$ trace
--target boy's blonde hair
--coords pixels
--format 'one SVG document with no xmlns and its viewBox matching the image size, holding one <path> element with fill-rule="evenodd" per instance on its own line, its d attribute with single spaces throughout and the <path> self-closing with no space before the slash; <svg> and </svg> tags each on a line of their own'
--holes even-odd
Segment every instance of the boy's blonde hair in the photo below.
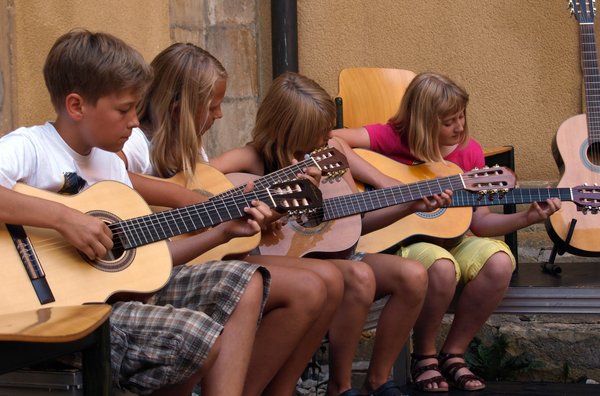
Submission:
<svg viewBox="0 0 600 396">
<path fill-rule="evenodd" d="M 427 72 L 418 74 L 411 82 L 408 87 L 397 112 L 389 121 L 399 135 L 407 134 L 409 150 L 413 156 L 423 161 L 443 161 L 443 156 L 440 150 L 439 141 L 439 133 L 444 119 L 463 111 L 465 112 L 465 120 L 464 129 L 459 143 L 463 145 L 468 141 L 469 135 L 466 113 L 469 96 L 466 90 L 444 76 L 439 74 Z"/>
<path fill-rule="evenodd" d="M 108 33 L 98 32 L 94 33 L 87 30 L 74 30 L 58 38 L 49 52 L 44 65 L 43 72 L 46 85 L 54 108 L 58 113 L 64 109 L 66 97 L 71 93 L 77 93 L 92 104 L 96 104 L 99 98 L 110 94 L 126 91 L 131 91 L 137 94 L 142 94 L 152 76 L 151 68 L 144 60 L 141 54 L 120 39 Z"/>
<path fill-rule="evenodd" d="M 145 98 L 141 101 L 138 109 L 141 125 L 150 128 L 145 132 L 151 135 L 151 160 L 155 170 L 160 177 L 168 177 L 183 171 L 189 183 L 192 180 L 196 163 L 200 160 L 199 155 L 203 125 L 199 126 L 200 130 L 196 130 L 195 119 L 198 110 L 202 111 L 201 116 L 206 120 L 217 80 L 227 80 L 227 72 L 221 63 L 207 51 L 191 43 L 175 43 L 165 49 L 155 57 L 151 64 L 155 75 Z"/>
<path fill-rule="evenodd" d="M 336 114 L 335 105 L 331 97 L 318 83 L 303 75 L 291 72 L 285 72 L 275 79 L 260 106 L 257 113 L 256 123 L 252 133 L 252 144 L 261 154 L 264 160 L 265 172 L 273 171 L 290 164 L 296 152 L 310 152 L 322 143 L 324 137 L 334 126 Z"/>
</svg>

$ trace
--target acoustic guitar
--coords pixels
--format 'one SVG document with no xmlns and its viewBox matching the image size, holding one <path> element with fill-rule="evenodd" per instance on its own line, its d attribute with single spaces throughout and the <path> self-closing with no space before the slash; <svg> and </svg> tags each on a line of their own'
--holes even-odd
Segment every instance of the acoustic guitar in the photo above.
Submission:
<svg viewBox="0 0 600 396">
<path fill-rule="evenodd" d="M 261 254 L 287 255 L 294 256 L 345 257 L 359 242 L 358 250 L 373 252 L 385 249 L 375 250 L 369 246 L 366 250 L 361 245 L 361 221 L 360 214 L 407 202 L 440 193 L 447 189 L 472 191 L 482 194 L 502 194 L 515 186 L 515 176 L 508 168 L 496 167 L 461 173 L 461 169 L 456 166 L 446 170 L 447 177 L 438 177 L 443 171 L 429 172 L 429 180 L 421 180 L 425 177 L 420 174 L 417 182 L 375 190 L 352 193 L 346 182 L 320 186 L 324 197 L 322 209 L 318 209 L 305 218 L 302 223 L 290 221 L 280 230 L 263 233 L 259 247 Z M 379 244 L 383 241 L 389 241 L 390 246 L 398 242 L 397 234 L 387 230 L 379 233 L 374 242 Z M 471 209 L 463 208 L 465 215 L 471 216 Z M 469 217 L 462 232 L 466 231 L 470 222 Z M 394 162 L 378 154 L 372 153 L 386 160 Z M 270 174 L 276 176 L 277 172 Z"/>
<path fill-rule="evenodd" d="M 177 184 L 193 190 L 207 198 L 231 196 L 242 193 L 247 182 L 255 179 L 255 188 L 260 189 L 268 188 L 269 186 L 282 180 L 292 180 L 308 166 L 314 166 L 321 170 L 322 180 L 329 182 L 333 182 L 341 177 L 348 166 L 345 156 L 336 149 L 328 147 L 322 147 L 310 153 L 305 160 L 280 170 L 277 176 L 269 175 L 265 176 L 259 180 L 255 177 L 241 176 L 237 178 L 229 174 L 229 178 L 215 168 L 206 163 L 198 163 L 195 169 L 194 176 L 191 182 L 187 181 L 184 173 L 178 173 L 172 177 L 163 180 Z M 228 256 L 249 252 L 258 246 L 261 240 L 261 234 L 251 236 L 234 238 L 229 241 L 210 250 L 192 260 L 187 264 L 200 264 L 212 260 L 218 260 Z M 163 207 L 151 207 L 155 212 L 167 209 Z"/>
<path fill-rule="evenodd" d="M 49 229 L 8 224 L 0 225 L 0 250 L 2 254 L 3 281 L 0 290 L 0 314 L 30 310 L 48 306 L 76 305 L 88 302 L 104 302 L 124 294 L 129 297 L 151 293 L 162 287 L 168 280 L 171 270 L 171 259 L 165 240 L 170 237 L 206 228 L 230 220 L 246 216 L 243 208 L 249 206 L 252 200 L 259 199 L 276 210 L 300 216 L 318 208 L 322 202 L 321 192 L 306 179 L 279 183 L 265 189 L 256 189 L 252 192 L 214 199 L 198 204 L 152 214 L 148 206 L 138 193 L 122 183 L 110 181 L 98 182 L 83 192 L 74 196 L 63 196 L 17 183 L 15 191 L 61 203 L 101 219 L 107 223 L 113 234 L 114 247 L 105 258 L 91 261 L 66 241 L 56 231 Z"/>
<path fill-rule="evenodd" d="M 586 114 L 581 114 L 567 119 L 559 128 L 552 145 L 553 154 L 560 171 L 559 187 L 586 183 L 597 184 L 600 180 L 600 92 L 600 87 L 594 28 L 594 2 L 590 0 L 570 1 L 570 10 L 579 23 L 582 68 L 585 91 Z M 600 256 L 600 245 L 598 241 L 600 234 L 600 222 L 594 216 L 585 216 L 578 206 L 566 204 L 545 223 L 548 234 L 554 243 L 563 251 L 582 256 Z M 569 241 L 570 228 L 573 224 L 573 231 Z"/>
<path fill-rule="evenodd" d="M 562 202 L 572 201 L 583 213 L 597 213 L 600 206 L 600 188 L 582 185 L 571 188 L 517 188 L 494 191 L 493 189 L 487 191 L 459 190 L 454 191 L 451 204 L 431 212 L 420 212 L 409 215 L 386 227 L 364 235 L 359 240 L 357 250 L 369 253 L 377 253 L 400 243 L 408 243 L 419 240 L 438 239 L 454 239 L 463 235 L 469 228 L 472 217 L 472 207 L 542 202 L 550 198 L 559 198 Z M 422 179 L 430 179 L 442 174 L 458 174 L 463 171 L 453 163 L 433 163 L 417 165 L 406 165 L 372 151 L 363 149 L 353 149 L 357 154 L 385 174 L 403 182 Z M 362 183 L 357 182 L 358 189 L 364 191 L 366 187 Z"/>
</svg>

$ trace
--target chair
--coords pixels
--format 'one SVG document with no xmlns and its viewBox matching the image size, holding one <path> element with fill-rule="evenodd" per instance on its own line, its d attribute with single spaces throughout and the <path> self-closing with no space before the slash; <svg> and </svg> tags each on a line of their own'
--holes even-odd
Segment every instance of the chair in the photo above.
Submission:
<svg viewBox="0 0 600 396">
<path fill-rule="evenodd" d="M 373 123 L 384 123 L 396 112 L 406 89 L 415 76 L 414 72 L 408 70 L 385 68 L 348 68 L 342 70 L 339 75 L 338 111 L 337 128 L 354 128 Z"/>
<path fill-rule="evenodd" d="M 358 67 L 342 69 L 338 78 L 338 95 L 335 99 L 337 116 L 336 123 L 336 128 L 355 128 L 374 123 L 384 123 L 396 113 L 406 89 L 416 74 L 412 71 L 401 69 Z M 502 165 L 514 170 L 514 148 L 510 146 L 500 146 L 496 147 L 484 148 L 484 153 L 486 160 L 486 165 Z M 505 236 L 505 240 L 518 260 L 518 251 L 517 234 L 514 232 Z M 516 213 L 516 204 L 504 205 L 504 213 Z"/>
<path fill-rule="evenodd" d="M 29 311 L 0 315 L 0 374 L 7 373 L 24 367 L 41 363 L 66 354 L 81 351 L 83 359 L 83 390 L 85 395 L 111 395 L 110 343 L 109 318 L 111 307 L 107 304 L 91 304 L 72 306 L 56 306 Z"/>
</svg>

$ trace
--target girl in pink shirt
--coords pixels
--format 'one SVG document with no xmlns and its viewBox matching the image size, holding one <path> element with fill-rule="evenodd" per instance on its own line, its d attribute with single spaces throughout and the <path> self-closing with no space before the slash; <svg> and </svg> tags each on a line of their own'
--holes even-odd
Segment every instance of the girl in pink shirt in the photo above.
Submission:
<svg viewBox="0 0 600 396">
<path fill-rule="evenodd" d="M 486 206 L 474 209 L 470 230 L 475 236 L 466 236 L 450 248 L 427 242 L 419 242 L 399 248 L 398 255 L 423 262 L 428 270 L 429 282 L 427 295 L 420 315 L 414 327 L 411 372 L 415 387 L 426 392 L 443 392 L 448 390 L 449 384 L 463 390 L 478 390 L 486 388 L 483 380 L 472 373 L 465 363 L 463 356 L 473 338 L 501 301 L 508 286 L 515 266 L 515 260 L 508 246 L 502 241 L 485 237 L 500 236 L 544 220 L 561 207 L 558 199 L 551 199 L 542 204 L 534 203 L 527 210 L 513 214 L 492 213 Z M 331 131 L 331 135 L 343 139 L 353 147 L 369 148 L 405 164 L 446 161 L 454 162 L 465 171 L 484 166 L 484 156 L 480 145 L 469 136 L 466 113 L 468 95 L 465 90 L 446 77 L 435 73 L 420 73 L 409 85 L 396 114 L 385 124 L 368 125 L 360 128 Z M 436 351 L 436 341 L 443 317 L 454 298 L 455 302 L 454 320 L 439 352 Z M 360 180 L 367 176 L 353 172 L 354 177 Z"/>
</svg>

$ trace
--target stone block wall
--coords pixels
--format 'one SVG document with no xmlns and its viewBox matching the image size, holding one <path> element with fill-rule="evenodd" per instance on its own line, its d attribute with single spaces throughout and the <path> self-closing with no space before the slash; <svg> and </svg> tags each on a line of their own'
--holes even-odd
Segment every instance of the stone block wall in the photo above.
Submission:
<svg viewBox="0 0 600 396">
<path fill-rule="evenodd" d="M 200 46 L 212 53 L 226 68 L 229 75 L 226 96 L 222 106 L 224 117 L 216 122 L 205 137 L 203 143 L 209 155 L 217 155 L 229 149 L 244 145 L 249 139 L 251 129 L 253 125 L 258 104 L 257 17 L 256 2 L 249 0 L 170 0 L 171 38 L 173 42 L 190 42 Z"/>
</svg>

